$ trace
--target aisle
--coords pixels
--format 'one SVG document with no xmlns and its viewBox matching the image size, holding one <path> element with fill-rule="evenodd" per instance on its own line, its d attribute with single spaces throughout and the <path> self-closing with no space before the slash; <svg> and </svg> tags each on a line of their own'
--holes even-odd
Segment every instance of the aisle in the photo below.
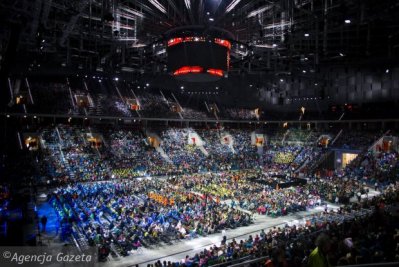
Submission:
<svg viewBox="0 0 399 267">
<path fill-rule="evenodd" d="M 46 230 L 45 234 L 49 235 L 54 236 L 57 234 L 57 228 L 59 227 L 59 223 L 58 218 L 53 208 L 48 202 L 49 201 L 47 201 L 40 203 L 37 207 L 37 211 L 39 218 L 39 222 L 40 224 L 40 219 L 44 216 L 48 217 L 47 218 Z"/>
</svg>

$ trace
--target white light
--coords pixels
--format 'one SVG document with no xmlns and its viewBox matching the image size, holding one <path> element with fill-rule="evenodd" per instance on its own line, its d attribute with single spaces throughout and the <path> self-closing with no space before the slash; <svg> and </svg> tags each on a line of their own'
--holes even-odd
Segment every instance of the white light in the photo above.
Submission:
<svg viewBox="0 0 399 267">
<path fill-rule="evenodd" d="M 305 37 L 309 37 L 310 36 L 309 33 L 305 33 L 304 35 Z"/>
<path fill-rule="evenodd" d="M 351 20 L 347 19 L 345 21 L 346 24 L 350 24 L 351 22 Z"/>
<path fill-rule="evenodd" d="M 187 9 L 190 10 L 191 6 L 190 0 L 184 0 L 185 4 Z"/>
<path fill-rule="evenodd" d="M 385 72 L 388 73 L 389 73 L 390 70 L 388 69 L 387 68 Z"/>
<path fill-rule="evenodd" d="M 184 86 L 179 87 L 182 89 L 184 89 Z"/>
<path fill-rule="evenodd" d="M 10 115 L 7 114 L 7 118 L 10 118 Z"/>
<path fill-rule="evenodd" d="M 306 70 L 301 71 L 304 73 L 306 73 Z"/>
<path fill-rule="evenodd" d="M 254 85 L 250 84 L 250 88 L 251 87 Z"/>
<path fill-rule="evenodd" d="M 218 88 L 220 87 L 215 87 L 216 90 L 220 89 Z"/>
<path fill-rule="evenodd" d="M 316 86 L 319 84 L 317 83 L 313 84 Z"/>
<path fill-rule="evenodd" d="M 209 18 L 209 21 L 214 21 L 214 19 L 213 18 Z"/>
<path fill-rule="evenodd" d="M 205 13 L 208 15 L 210 15 L 210 12 Z"/>
<path fill-rule="evenodd" d="M 309 59 L 306 57 L 303 59 L 306 61 Z"/>
<path fill-rule="evenodd" d="M 166 14 L 167 13 L 165 7 L 160 4 L 157 0 L 149 0 L 150 3 L 154 5 L 157 9 L 161 11 L 161 12 Z"/>
<path fill-rule="evenodd" d="M 276 47 L 277 47 L 277 44 L 274 44 L 271 46 Z"/>
<path fill-rule="evenodd" d="M 242 45 L 240 45 L 240 48 L 243 49 L 245 47 Z"/>
<path fill-rule="evenodd" d="M 226 11 L 226 13 L 229 13 L 232 9 L 233 11 L 234 7 L 242 0 L 234 0 L 227 6 Z"/>
<path fill-rule="evenodd" d="M 35 120 L 37 117 L 38 116 L 34 116 Z"/>
<path fill-rule="evenodd" d="M 117 81 L 120 79 L 117 77 L 115 77 L 114 80 Z"/>
<path fill-rule="evenodd" d="M 342 58 L 344 55 L 343 53 L 339 53 L 339 54 Z"/>
<path fill-rule="evenodd" d="M 267 5 L 265 6 L 264 6 L 256 10 L 255 10 L 248 14 L 247 18 L 253 17 L 264 12 L 269 9 L 273 7 L 273 5 Z"/>
<path fill-rule="evenodd" d="M 146 83 L 147 88 L 149 86 L 151 85 L 148 83 Z"/>
<path fill-rule="evenodd" d="M 282 79 L 280 79 L 280 82 L 284 82 L 284 80 Z"/>
</svg>

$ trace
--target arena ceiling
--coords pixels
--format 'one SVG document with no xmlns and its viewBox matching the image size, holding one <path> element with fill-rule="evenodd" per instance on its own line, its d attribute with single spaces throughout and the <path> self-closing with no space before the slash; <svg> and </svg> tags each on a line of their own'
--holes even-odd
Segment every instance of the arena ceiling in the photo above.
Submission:
<svg viewBox="0 0 399 267">
<path fill-rule="evenodd" d="M 399 2 L 395 0 L 253 0 L 59 0 L 2 0 L 0 4 L 0 23 L 1 53 L 4 58 L 10 51 L 9 46 L 16 46 L 16 62 L 23 62 L 31 69 L 46 65 L 87 70 L 139 72 L 140 73 L 153 73 L 166 71 L 165 34 L 175 28 L 195 25 L 201 29 L 204 34 L 214 27 L 223 29 L 237 42 L 232 50 L 231 72 L 242 73 L 287 72 L 304 65 L 313 71 L 321 64 L 370 64 L 374 62 L 394 60 L 399 55 Z"/>
</svg>

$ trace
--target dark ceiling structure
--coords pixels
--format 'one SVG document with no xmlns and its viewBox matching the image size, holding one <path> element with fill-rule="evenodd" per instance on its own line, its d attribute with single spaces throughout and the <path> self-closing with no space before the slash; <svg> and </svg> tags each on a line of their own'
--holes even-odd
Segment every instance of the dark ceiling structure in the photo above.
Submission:
<svg viewBox="0 0 399 267">
<path fill-rule="evenodd" d="M 371 64 L 395 61 L 399 53 L 399 2 L 395 0 L 253 0 L 96 0 L 4 0 L 0 2 L 1 44 L 0 49 L 3 61 L 14 62 L 31 70 L 39 66 L 79 69 L 92 71 L 149 73 L 166 72 L 166 40 L 177 28 L 196 27 L 205 35 L 213 28 L 223 29 L 234 43 L 231 53 L 231 73 L 288 73 L 304 67 L 314 71 L 322 64 Z"/>
</svg>

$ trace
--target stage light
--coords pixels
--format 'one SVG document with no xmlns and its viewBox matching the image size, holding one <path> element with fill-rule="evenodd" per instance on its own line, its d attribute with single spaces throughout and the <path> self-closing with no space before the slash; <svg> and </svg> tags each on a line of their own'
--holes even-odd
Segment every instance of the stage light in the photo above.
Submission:
<svg viewBox="0 0 399 267">
<path fill-rule="evenodd" d="M 115 81 L 119 81 L 119 78 L 117 77 L 114 78 Z"/>
<path fill-rule="evenodd" d="M 280 82 L 284 82 L 284 80 L 282 79 L 280 79 Z"/>
<path fill-rule="evenodd" d="M 387 70 L 384 72 L 388 74 L 390 71 L 389 69 L 385 69 Z"/>
<path fill-rule="evenodd" d="M 306 73 L 306 70 L 301 71 L 304 73 Z"/>
<path fill-rule="evenodd" d="M 148 83 L 146 83 L 147 88 L 149 86 L 151 85 Z"/>
<path fill-rule="evenodd" d="M 351 22 L 351 20 L 350 19 L 346 19 L 345 22 L 346 24 L 350 24 Z"/>
<path fill-rule="evenodd" d="M 209 18 L 209 21 L 214 21 L 214 19 L 213 18 Z"/>
<path fill-rule="evenodd" d="M 184 1 L 187 9 L 190 10 L 191 8 L 191 4 L 190 0 L 186 0 Z"/>
<path fill-rule="evenodd" d="M 225 12 L 228 13 L 232 10 L 234 9 L 234 7 L 242 0 L 233 0 L 227 7 Z"/>
<path fill-rule="evenodd" d="M 6 117 L 9 118 L 10 118 L 10 115 L 8 113 Z"/>
<path fill-rule="evenodd" d="M 339 54 L 342 58 L 344 55 L 343 53 L 339 53 Z"/>
<path fill-rule="evenodd" d="M 245 47 L 242 45 L 240 45 L 240 48 L 243 49 Z"/>
<path fill-rule="evenodd" d="M 184 86 L 179 87 L 182 89 L 184 89 Z"/>
<path fill-rule="evenodd" d="M 277 44 L 274 44 L 271 46 L 276 47 L 277 47 Z"/>
<path fill-rule="evenodd" d="M 305 33 L 304 35 L 305 37 L 309 37 L 310 36 L 309 33 Z"/>
<path fill-rule="evenodd" d="M 157 0 L 149 0 L 150 4 L 151 3 L 159 10 L 163 13 L 166 14 L 167 12 L 164 6 L 160 4 Z"/>
</svg>

